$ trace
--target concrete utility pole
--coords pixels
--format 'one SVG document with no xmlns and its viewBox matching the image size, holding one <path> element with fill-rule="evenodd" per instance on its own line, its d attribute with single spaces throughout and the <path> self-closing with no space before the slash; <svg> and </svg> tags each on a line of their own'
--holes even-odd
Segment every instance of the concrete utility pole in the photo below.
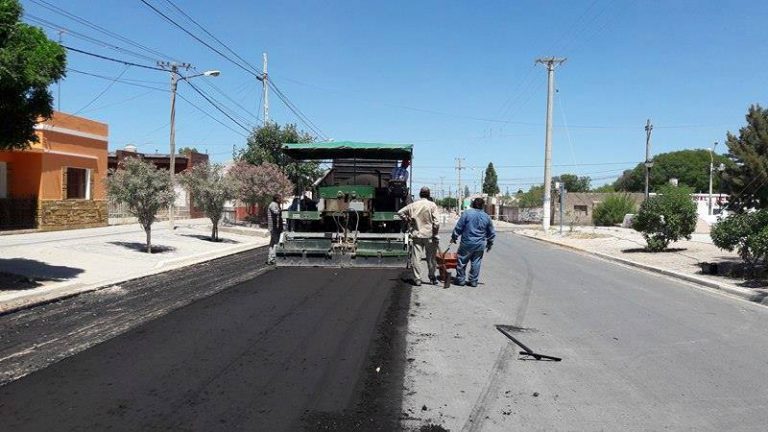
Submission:
<svg viewBox="0 0 768 432">
<path fill-rule="evenodd" d="M 653 125 L 651 124 L 650 119 L 648 119 L 645 127 L 646 135 L 646 146 L 645 169 L 645 199 L 647 200 L 649 197 L 649 188 L 650 174 L 650 170 L 653 165 L 650 155 L 650 145 L 651 133 L 653 129 Z"/>
<path fill-rule="evenodd" d="M 263 86 L 263 123 L 265 127 L 269 122 L 269 98 L 268 75 L 268 59 L 267 54 L 265 51 L 263 54 L 263 71 L 262 76 L 258 78 L 262 82 Z"/>
<path fill-rule="evenodd" d="M 466 168 L 461 165 L 464 158 L 455 158 L 458 183 L 457 194 L 457 207 L 460 213 L 462 209 L 463 201 L 463 192 L 461 188 L 461 170 Z"/>
<path fill-rule="evenodd" d="M 192 66 L 188 63 L 164 62 L 157 62 L 158 66 L 170 72 L 171 76 L 171 96 L 170 119 L 169 156 L 169 170 L 171 186 L 175 193 L 175 161 L 176 157 L 175 134 L 175 112 L 177 87 L 180 80 L 187 80 L 195 77 L 204 76 L 215 77 L 220 75 L 220 71 L 216 70 L 210 70 L 194 75 L 183 77 L 179 74 L 179 69 L 189 70 Z M 173 233 L 174 227 L 174 208 L 175 202 L 172 202 L 169 206 L 168 216 L 170 229 Z"/>
<path fill-rule="evenodd" d="M 713 203 L 712 199 L 713 187 L 713 180 L 714 160 L 714 156 L 715 152 L 718 142 L 716 141 L 713 146 L 710 150 L 710 158 L 711 158 L 709 174 L 709 184 L 708 207 L 708 215 L 712 216 L 713 212 Z"/>
<path fill-rule="evenodd" d="M 545 150 L 544 183 L 543 213 L 542 224 L 545 233 L 549 231 L 551 212 L 551 166 L 552 124 L 554 88 L 554 72 L 555 68 L 565 62 L 566 58 L 549 57 L 537 59 L 536 62 L 547 66 L 548 76 L 547 110 L 546 119 Z"/>
<path fill-rule="evenodd" d="M 444 183 L 444 176 L 440 176 L 440 198 L 443 199 L 445 198 Z"/>
</svg>

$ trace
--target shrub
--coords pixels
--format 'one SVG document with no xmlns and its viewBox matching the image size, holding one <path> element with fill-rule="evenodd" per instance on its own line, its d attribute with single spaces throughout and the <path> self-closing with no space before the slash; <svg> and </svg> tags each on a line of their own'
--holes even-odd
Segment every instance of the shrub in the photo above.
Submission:
<svg viewBox="0 0 768 432">
<path fill-rule="evenodd" d="M 768 262 L 768 208 L 756 212 L 737 214 L 732 215 L 714 225 L 710 234 L 714 244 L 719 248 L 729 251 L 737 250 L 741 258 L 748 267 L 750 274 L 754 275 L 758 265 Z"/>
<path fill-rule="evenodd" d="M 636 205 L 633 199 L 627 194 L 611 194 L 606 197 L 604 201 L 595 206 L 593 213 L 593 221 L 596 226 L 612 226 L 622 222 L 626 214 L 630 214 L 636 212 Z"/>
<path fill-rule="evenodd" d="M 696 228 L 697 216 L 696 206 L 690 197 L 691 188 L 667 186 L 660 189 L 660 194 L 650 198 L 643 202 L 638 213 L 633 220 L 633 226 L 635 230 L 642 232 L 650 251 L 656 252 L 665 250 L 669 244 L 682 238 L 689 239 Z"/>
</svg>

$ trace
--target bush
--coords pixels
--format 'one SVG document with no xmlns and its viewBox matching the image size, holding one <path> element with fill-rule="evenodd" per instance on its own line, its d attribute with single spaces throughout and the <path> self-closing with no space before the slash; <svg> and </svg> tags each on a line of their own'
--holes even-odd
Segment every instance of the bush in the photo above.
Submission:
<svg viewBox="0 0 768 432">
<path fill-rule="evenodd" d="M 626 214 L 630 214 L 636 212 L 636 205 L 633 199 L 627 194 L 611 194 L 606 197 L 604 201 L 595 206 L 593 213 L 593 223 L 597 226 L 612 226 L 622 222 Z"/>
<path fill-rule="evenodd" d="M 729 251 L 737 250 L 741 258 L 748 267 L 750 274 L 754 275 L 758 265 L 768 262 L 768 209 L 763 209 L 756 212 L 732 215 L 714 225 L 710 234 L 714 244 L 719 248 Z"/>
<path fill-rule="evenodd" d="M 696 206 L 690 197 L 691 188 L 667 186 L 660 189 L 660 194 L 650 198 L 643 202 L 637 215 L 632 222 L 635 230 L 642 232 L 650 251 L 656 252 L 665 250 L 669 244 L 682 238 L 689 239 L 696 228 L 697 216 Z"/>
</svg>

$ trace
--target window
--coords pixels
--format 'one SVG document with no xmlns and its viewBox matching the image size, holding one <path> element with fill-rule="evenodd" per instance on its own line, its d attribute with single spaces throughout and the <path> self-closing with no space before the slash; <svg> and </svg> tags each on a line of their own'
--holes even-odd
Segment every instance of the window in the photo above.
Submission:
<svg viewBox="0 0 768 432">
<path fill-rule="evenodd" d="M 585 205 L 574 205 L 574 212 L 578 213 L 582 213 L 587 214 L 588 212 L 588 207 Z"/>
<path fill-rule="evenodd" d="M 0 162 L 0 199 L 7 198 L 7 162 Z"/>
<path fill-rule="evenodd" d="M 90 199 L 90 170 L 79 168 L 68 168 L 66 170 L 66 199 Z"/>
</svg>

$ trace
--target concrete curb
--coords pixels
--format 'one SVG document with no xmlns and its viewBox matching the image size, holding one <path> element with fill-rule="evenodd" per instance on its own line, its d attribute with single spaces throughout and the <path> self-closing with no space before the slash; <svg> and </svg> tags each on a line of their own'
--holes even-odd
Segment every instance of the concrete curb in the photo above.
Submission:
<svg viewBox="0 0 768 432">
<path fill-rule="evenodd" d="M 252 244 L 240 245 L 224 250 L 203 253 L 191 256 L 162 261 L 151 270 L 142 273 L 109 280 L 104 280 L 90 284 L 86 284 L 74 281 L 60 284 L 41 293 L 22 294 L 0 303 L 0 316 L 48 303 L 72 297 L 85 293 L 96 291 L 123 283 L 197 264 L 203 263 L 227 256 L 266 246 L 266 244 Z"/>
<path fill-rule="evenodd" d="M 598 252 L 591 251 L 562 243 L 546 238 L 538 237 L 516 232 L 515 234 L 531 239 L 537 240 L 541 242 L 584 253 L 606 260 L 622 264 L 671 277 L 707 287 L 719 290 L 755 303 L 768 306 L 768 290 L 753 290 L 737 287 L 674 271 L 664 269 L 622 258 Z"/>
</svg>

